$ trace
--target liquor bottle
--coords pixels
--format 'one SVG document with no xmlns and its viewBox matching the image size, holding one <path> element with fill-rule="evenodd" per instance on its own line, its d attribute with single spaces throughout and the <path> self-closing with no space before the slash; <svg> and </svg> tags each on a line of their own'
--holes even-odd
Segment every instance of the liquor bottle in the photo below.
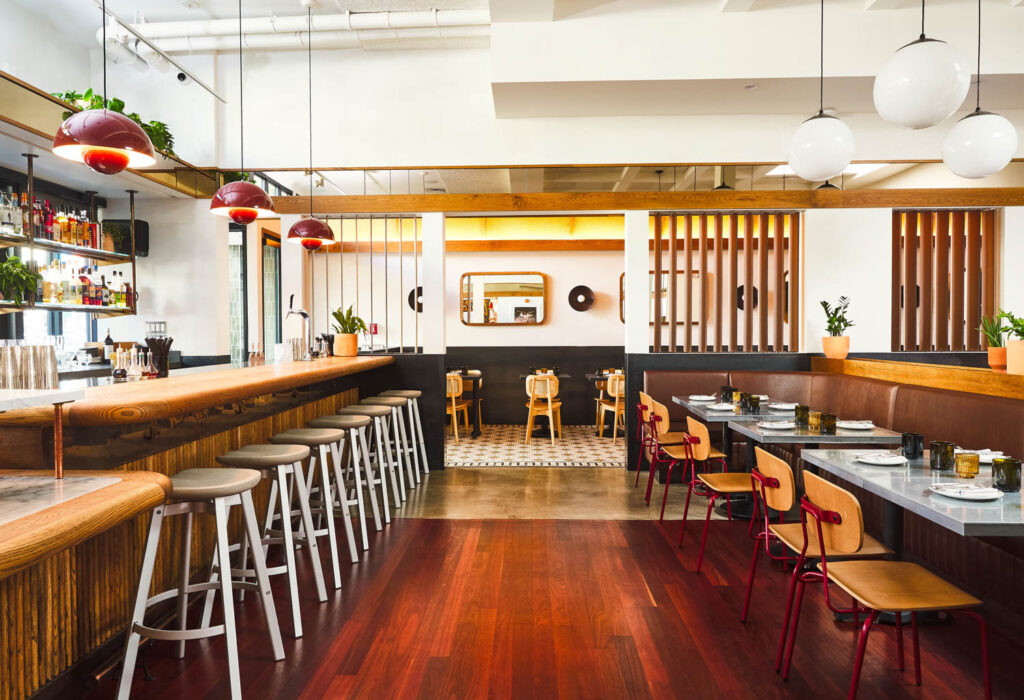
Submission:
<svg viewBox="0 0 1024 700">
<path fill-rule="evenodd" d="M 42 228 L 42 210 L 41 203 L 33 198 L 32 207 L 32 219 L 31 228 L 33 237 L 41 238 Z"/>
<path fill-rule="evenodd" d="M 146 379 L 153 379 L 158 378 L 158 372 L 153 362 L 153 354 L 151 351 L 146 353 L 147 360 L 145 369 L 143 371 L 143 377 Z"/>
<path fill-rule="evenodd" d="M 103 346 L 103 359 L 107 361 L 112 361 L 114 353 L 114 342 L 111 337 L 109 327 L 107 333 Z"/>
<path fill-rule="evenodd" d="M 20 204 L 22 219 L 22 232 L 26 237 L 30 234 L 32 226 L 31 221 L 31 210 L 29 207 L 26 192 L 22 192 Z"/>
<path fill-rule="evenodd" d="M 121 279 L 121 273 L 116 271 L 112 273 L 111 290 L 112 305 L 118 308 L 122 307 L 123 289 Z"/>
<path fill-rule="evenodd" d="M 113 360 L 114 367 L 112 375 L 115 382 L 122 382 L 127 380 L 126 355 L 124 351 L 119 350 L 114 353 Z"/>
<path fill-rule="evenodd" d="M 100 306 L 110 306 L 110 289 L 107 285 L 105 275 L 101 277 L 101 282 L 100 289 L 101 299 Z"/>
<path fill-rule="evenodd" d="M 129 353 L 129 362 L 127 370 L 127 376 L 129 381 L 136 381 L 140 379 L 142 375 L 142 368 L 137 349 L 136 347 L 132 347 Z"/>
</svg>

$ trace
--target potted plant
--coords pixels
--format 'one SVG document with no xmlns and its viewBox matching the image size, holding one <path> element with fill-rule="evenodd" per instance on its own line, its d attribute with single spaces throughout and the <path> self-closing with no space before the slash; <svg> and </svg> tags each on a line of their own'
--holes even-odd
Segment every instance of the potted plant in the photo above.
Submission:
<svg viewBox="0 0 1024 700">
<path fill-rule="evenodd" d="M 822 339 L 823 350 L 826 357 L 832 359 L 844 359 L 848 356 L 850 340 L 844 333 L 847 329 L 855 324 L 846 317 L 846 315 L 850 302 L 847 297 L 841 296 L 835 306 L 830 305 L 827 301 L 821 300 L 821 305 L 826 315 L 827 324 L 826 329 L 829 334 Z"/>
<path fill-rule="evenodd" d="M 988 363 L 991 369 L 998 371 L 1006 371 L 1007 365 L 1007 352 L 1003 342 L 1003 334 L 1010 328 L 1002 324 L 1006 315 L 1001 309 L 999 314 L 991 317 L 982 317 L 980 330 L 987 340 Z"/>
<path fill-rule="evenodd" d="M 11 256 L 0 263 L 0 295 L 5 300 L 18 304 L 22 304 L 30 296 L 35 294 L 40 274 L 25 264 L 16 256 Z"/>
<path fill-rule="evenodd" d="M 1014 314 L 1000 310 L 999 318 L 1006 320 L 1009 324 L 1006 330 L 1013 339 L 1006 339 L 1006 371 L 1011 374 L 1024 374 L 1024 318 L 1018 318 Z"/>
<path fill-rule="evenodd" d="M 331 313 L 335 320 L 334 329 L 335 333 L 334 340 L 333 355 L 341 357 L 352 357 L 358 355 L 358 333 L 364 333 L 368 330 L 365 322 L 359 317 L 354 314 L 351 305 L 345 313 L 339 308 Z"/>
</svg>

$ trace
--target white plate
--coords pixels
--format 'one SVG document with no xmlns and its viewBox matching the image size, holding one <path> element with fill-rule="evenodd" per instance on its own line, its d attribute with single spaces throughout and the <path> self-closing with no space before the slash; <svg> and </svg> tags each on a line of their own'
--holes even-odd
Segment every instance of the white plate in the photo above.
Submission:
<svg viewBox="0 0 1024 700">
<path fill-rule="evenodd" d="M 766 402 L 770 399 L 768 395 L 762 395 L 754 394 L 751 396 L 754 396 L 758 397 L 760 401 L 762 401 Z"/>
<path fill-rule="evenodd" d="M 713 395 L 689 395 L 688 398 L 691 401 L 699 402 L 710 401 L 716 401 L 717 396 Z"/>
<path fill-rule="evenodd" d="M 735 407 L 733 404 L 723 403 L 715 403 L 707 406 L 706 408 L 710 410 L 717 411 L 734 411 Z"/>
<path fill-rule="evenodd" d="M 840 429 L 855 430 L 871 430 L 876 426 L 870 421 L 857 421 L 837 420 L 836 427 Z"/>
<path fill-rule="evenodd" d="M 797 405 L 798 404 L 793 403 L 777 402 L 773 402 L 769 404 L 768 408 L 772 410 L 783 411 L 794 411 Z"/>
<path fill-rule="evenodd" d="M 971 453 L 978 454 L 979 458 L 979 463 L 984 464 L 991 464 L 994 458 L 999 457 L 1003 457 L 1004 453 L 1000 451 L 984 450 L 966 450 L 958 448 L 954 451 L 958 454 L 966 453 L 970 454 Z"/>
<path fill-rule="evenodd" d="M 762 429 L 777 430 L 785 430 L 794 429 L 796 426 L 795 422 L 791 421 L 772 421 L 768 422 L 758 422 L 757 427 Z"/>
<path fill-rule="evenodd" d="M 932 492 L 943 496 L 960 500 L 973 501 L 990 501 L 998 499 L 1002 497 L 1002 492 L 992 487 L 984 487 L 974 484 L 939 483 L 929 485 L 929 488 Z"/>
<path fill-rule="evenodd" d="M 906 458 L 900 455 L 885 455 L 877 454 L 866 454 L 858 456 L 855 461 L 874 466 L 902 466 L 907 463 Z"/>
</svg>

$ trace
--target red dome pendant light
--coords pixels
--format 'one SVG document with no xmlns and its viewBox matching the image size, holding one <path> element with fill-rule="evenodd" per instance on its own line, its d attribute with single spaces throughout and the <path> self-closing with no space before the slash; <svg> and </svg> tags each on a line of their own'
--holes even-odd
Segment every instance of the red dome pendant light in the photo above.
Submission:
<svg viewBox="0 0 1024 700">
<path fill-rule="evenodd" d="M 210 210 L 215 215 L 226 216 L 237 224 L 248 225 L 257 219 L 276 216 L 273 200 L 262 188 L 246 179 L 226 184 L 218 189 L 211 201 Z M 240 0 L 238 4 L 239 57 L 240 155 L 240 169 L 244 177 L 248 177 L 244 169 L 244 105 L 242 8 Z"/>
<path fill-rule="evenodd" d="M 59 157 L 78 162 L 83 162 L 96 172 L 109 175 L 119 173 L 128 167 L 139 168 L 153 165 L 156 161 L 154 148 L 146 132 L 134 121 L 124 115 L 107 109 L 106 36 L 107 17 L 104 0 L 101 5 L 103 40 L 103 109 L 93 109 L 76 112 L 64 121 L 55 136 L 51 150 Z"/>
<path fill-rule="evenodd" d="M 310 212 L 309 218 L 301 219 L 290 227 L 287 239 L 300 244 L 307 250 L 313 251 L 317 250 L 327 243 L 334 242 L 333 232 L 325 222 L 313 216 L 313 164 L 312 127 L 311 30 L 311 9 L 307 5 L 307 51 L 309 91 L 309 191 Z"/>
</svg>

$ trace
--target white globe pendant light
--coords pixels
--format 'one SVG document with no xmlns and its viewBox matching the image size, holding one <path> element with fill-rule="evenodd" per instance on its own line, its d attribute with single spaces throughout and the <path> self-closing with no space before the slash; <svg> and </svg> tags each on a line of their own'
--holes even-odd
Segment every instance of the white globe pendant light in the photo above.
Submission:
<svg viewBox="0 0 1024 700">
<path fill-rule="evenodd" d="M 970 69 L 952 46 L 943 41 L 926 37 L 924 30 L 924 0 L 922 0 L 920 38 L 902 47 L 889 59 L 876 76 L 873 88 L 874 105 L 879 114 L 885 121 L 904 128 L 921 129 L 935 125 L 952 115 L 962 104 L 970 88 Z"/>
<path fill-rule="evenodd" d="M 999 172 L 1010 162 L 1018 147 L 1018 138 L 1016 130 L 1010 121 L 1000 115 L 981 110 L 980 103 L 981 71 L 980 63 L 981 49 L 981 4 L 978 0 L 978 59 L 976 95 L 976 110 L 959 120 L 946 136 L 942 151 L 943 161 L 952 172 L 961 177 L 973 179 L 984 178 Z"/>
<path fill-rule="evenodd" d="M 824 0 L 821 0 L 820 8 L 821 16 L 819 95 L 819 112 L 801 124 L 790 138 L 787 149 L 787 160 L 791 169 L 802 179 L 813 182 L 826 181 L 841 174 L 850 164 L 855 148 L 855 140 L 849 127 L 839 118 L 825 113 L 823 107 L 824 8 Z"/>
</svg>

